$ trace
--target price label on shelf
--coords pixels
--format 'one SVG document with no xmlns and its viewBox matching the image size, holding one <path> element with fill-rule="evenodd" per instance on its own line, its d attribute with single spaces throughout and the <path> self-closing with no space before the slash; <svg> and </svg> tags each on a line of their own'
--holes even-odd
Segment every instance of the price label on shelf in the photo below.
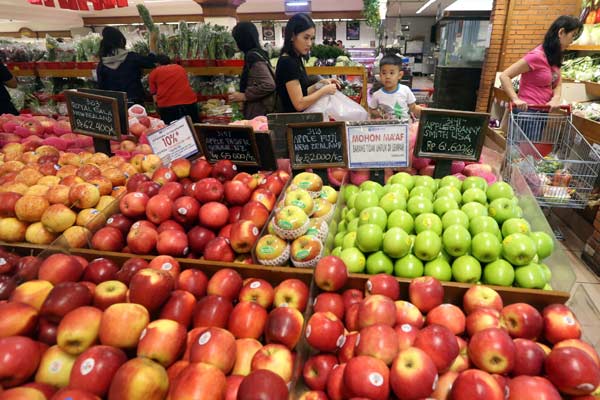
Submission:
<svg viewBox="0 0 600 400">
<path fill-rule="evenodd" d="M 379 168 L 399 168 L 408 166 L 408 124 L 398 121 L 396 122 L 381 124 L 373 124 L 347 125 L 347 132 L 348 166 L 350 169 Z"/>
<path fill-rule="evenodd" d="M 109 97 L 72 91 L 66 91 L 65 96 L 71 125 L 74 132 L 103 139 L 120 140 L 122 132 L 118 102 L 116 99 Z"/>
<path fill-rule="evenodd" d="M 154 153 L 160 157 L 164 164 L 169 164 L 176 159 L 181 158 L 188 158 L 193 156 L 199 152 L 199 147 L 195 132 L 188 116 L 175 121 L 168 126 L 157 131 L 147 136 L 150 145 Z"/>
</svg>

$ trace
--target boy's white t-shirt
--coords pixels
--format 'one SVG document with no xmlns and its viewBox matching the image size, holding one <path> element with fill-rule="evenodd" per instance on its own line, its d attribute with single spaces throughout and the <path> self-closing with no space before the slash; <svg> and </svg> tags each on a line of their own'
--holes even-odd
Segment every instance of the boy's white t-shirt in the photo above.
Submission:
<svg viewBox="0 0 600 400">
<path fill-rule="evenodd" d="M 397 90 L 389 92 L 382 88 L 376 91 L 372 96 L 369 102 L 369 107 L 373 109 L 383 108 L 387 117 L 399 119 L 405 119 L 409 118 L 409 105 L 415 103 L 416 99 L 410 88 L 406 85 L 398 84 Z"/>
</svg>

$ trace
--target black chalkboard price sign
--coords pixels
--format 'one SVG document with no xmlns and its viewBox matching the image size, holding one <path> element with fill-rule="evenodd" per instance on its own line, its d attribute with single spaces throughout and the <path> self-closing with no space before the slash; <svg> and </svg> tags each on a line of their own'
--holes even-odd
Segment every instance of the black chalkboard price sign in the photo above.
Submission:
<svg viewBox="0 0 600 400">
<path fill-rule="evenodd" d="M 289 153 L 293 169 L 312 168 L 346 167 L 347 161 L 345 122 L 323 122 L 321 123 L 312 123 L 288 124 L 287 133 Z"/>
<path fill-rule="evenodd" d="M 72 91 L 65 91 L 67 106 L 71 125 L 73 132 L 79 133 L 98 138 L 120 141 L 122 132 L 120 117 L 118 107 L 118 101 L 114 98 Z"/>
<path fill-rule="evenodd" d="M 211 125 L 195 124 L 203 153 L 206 158 L 209 162 L 215 162 L 221 160 L 230 160 L 237 164 L 245 166 L 259 166 L 259 162 L 258 151 L 252 127 L 224 125 Z"/>
<path fill-rule="evenodd" d="M 478 161 L 480 157 L 485 137 L 485 130 L 489 122 L 489 114 L 441 109 L 423 109 L 420 116 L 418 136 L 414 151 L 415 157 L 420 157 L 438 159 L 434 175 L 437 179 L 450 173 L 451 160 Z"/>
</svg>

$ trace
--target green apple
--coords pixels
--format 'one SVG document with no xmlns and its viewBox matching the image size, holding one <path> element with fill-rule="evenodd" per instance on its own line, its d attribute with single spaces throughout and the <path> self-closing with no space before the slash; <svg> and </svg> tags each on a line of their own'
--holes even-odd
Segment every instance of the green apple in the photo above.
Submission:
<svg viewBox="0 0 600 400">
<path fill-rule="evenodd" d="M 356 245 L 362 252 L 367 253 L 378 251 L 381 247 L 383 239 L 383 229 L 379 225 L 373 224 L 367 224 L 365 225 L 360 225 L 357 230 L 356 235 Z"/>
<path fill-rule="evenodd" d="M 451 267 L 449 263 L 444 257 L 438 257 L 433 260 L 426 263 L 424 267 L 424 275 L 433 277 L 441 281 L 450 281 L 452 278 L 452 271 Z"/>
<path fill-rule="evenodd" d="M 494 200 L 489 204 L 488 211 L 489 215 L 495 219 L 500 225 L 505 221 L 511 218 L 518 218 L 518 214 L 515 206 L 509 199 L 505 198 L 499 198 Z"/>
<path fill-rule="evenodd" d="M 460 191 L 460 190 L 455 187 L 451 186 L 441 187 L 435 194 L 434 199 L 437 199 L 443 197 L 449 197 L 455 200 L 457 204 L 462 204 L 462 195 Z"/>
<path fill-rule="evenodd" d="M 409 195 L 409 190 L 403 185 L 398 183 L 394 183 L 390 184 L 389 183 L 383 187 L 387 190 L 387 193 L 396 193 L 400 195 L 405 199 L 408 199 Z"/>
<path fill-rule="evenodd" d="M 340 257 L 342 251 L 342 247 L 341 246 L 337 246 L 331 251 L 331 255 L 338 257 Z"/>
<path fill-rule="evenodd" d="M 407 205 L 407 211 L 414 217 L 420 214 L 425 213 L 429 213 L 433 212 L 433 206 L 432 201 L 424 197 L 413 197 L 408 200 Z"/>
<path fill-rule="evenodd" d="M 469 218 L 466 213 L 458 209 L 456 210 L 451 210 L 445 213 L 442 218 L 443 229 L 447 229 L 449 226 L 456 225 L 460 225 L 466 228 L 469 228 Z"/>
<path fill-rule="evenodd" d="M 414 244 L 416 239 L 416 235 L 412 234 L 409 234 L 409 238 L 411 242 L 410 253 L 412 253 L 414 248 Z"/>
<path fill-rule="evenodd" d="M 367 257 L 366 266 L 366 270 L 368 274 L 376 274 L 380 273 L 391 274 L 394 272 L 394 263 L 385 253 L 381 251 L 377 251 Z"/>
<path fill-rule="evenodd" d="M 348 200 L 346 203 L 348 208 L 349 207 L 351 209 L 355 208 L 356 199 L 358 196 L 358 192 L 350 195 Z"/>
<path fill-rule="evenodd" d="M 350 273 L 360 273 L 364 271 L 366 263 L 366 259 L 363 253 L 359 249 L 355 248 L 349 248 L 341 251 L 340 257 L 346 266 Z"/>
<path fill-rule="evenodd" d="M 394 267 L 394 274 L 399 277 L 408 278 L 414 278 L 419 277 L 423 275 L 424 269 L 422 261 L 413 255 L 409 254 L 397 260 L 396 261 Z"/>
<path fill-rule="evenodd" d="M 394 210 L 388 217 L 388 223 L 387 228 L 390 229 L 394 227 L 398 227 L 403 229 L 406 233 L 411 234 L 414 229 L 414 220 L 412 216 L 407 212 L 403 210 Z"/>
<path fill-rule="evenodd" d="M 346 233 L 345 231 L 339 231 L 335 236 L 334 241 L 334 245 L 335 247 L 342 246 L 343 240 Z"/>
<path fill-rule="evenodd" d="M 486 194 L 483 190 L 476 188 L 471 188 L 464 191 L 462 195 L 462 202 L 465 203 L 473 202 L 477 202 L 487 207 L 487 198 Z"/>
<path fill-rule="evenodd" d="M 405 172 L 400 172 L 395 174 L 390 178 L 389 183 L 394 184 L 399 184 L 403 185 L 406 189 L 410 191 L 415 185 L 415 177 Z"/>
<path fill-rule="evenodd" d="M 428 187 L 430 188 L 432 192 L 434 192 L 438 189 L 437 184 L 437 183 L 432 177 L 424 175 L 419 175 L 415 177 L 415 187 L 423 186 Z"/>
<path fill-rule="evenodd" d="M 388 214 L 395 210 L 405 210 L 407 201 L 405 197 L 401 194 L 397 192 L 389 192 L 381 198 L 379 202 L 379 206 Z"/>
<path fill-rule="evenodd" d="M 495 234 L 488 232 L 481 232 L 474 236 L 471 243 L 471 255 L 476 258 L 481 262 L 488 263 L 495 261 L 500 257 L 502 249 L 502 245 Z"/>
<path fill-rule="evenodd" d="M 448 211 L 455 210 L 459 209 L 458 203 L 452 198 L 448 197 L 438 197 L 433 203 L 433 208 L 436 215 L 441 216 L 445 215 Z"/>
<path fill-rule="evenodd" d="M 469 221 L 479 216 L 488 216 L 488 208 L 485 206 L 479 203 L 475 202 L 471 202 L 462 205 L 461 210 L 469 217 Z"/>
<path fill-rule="evenodd" d="M 544 286 L 542 290 L 549 290 L 549 291 L 553 290 L 552 286 L 548 283 L 547 282 L 545 286 Z"/>
<path fill-rule="evenodd" d="M 497 199 L 502 198 L 510 199 L 514 197 L 514 193 L 512 187 L 508 183 L 499 181 L 494 183 L 487 188 L 486 194 L 489 202 L 491 202 Z"/>
<path fill-rule="evenodd" d="M 495 261 L 486 265 L 483 272 L 483 282 L 487 284 L 493 285 L 504 286 L 512 286 L 515 276 L 515 272 L 513 267 L 510 263 L 503 259 L 499 259 Z"/>
<path fill-rule="evenodd" d="M 382 247 L 384 253 L 391 257 L 395 258 L 399 258 L 403 257 L 410 252 L 412 245 L 412 241 L 408 234 L 400 227 L 393 227 L 388 230 L 384 235 Z"/>
<path fill-rule="evenodd" d="M 509 236 L 510 234 L 517 233 L 529 234 L 531 229 L 529 223 L 525 219 L 519 218 L 510 218 L 503 222 L 502 227 L 502 233 L 503 237 Z"/>
<path fill-rule="evenodd" d="M 449 175 L 444 177 L 440 180 L 439 187 L 443 187 L 450 186 L 455 187 L 460 190 L 462 186 L 462 182 L 456 177 L 452 175 Z"/>
<path fill-rule="evenodd" d="M 416 236 L 413 248 L 413 253 L 420 259 L 424 261 L 428 261 L 432 260 L 437 257 L 440 252 L 442 248 L 442 243 L 441 239 L 439 235 L 432 231 L 427 230 L 420 233 Z"/>
<path fill-rule="evenodd" d="M 472 236 L 476 235 L 483 232 L 488 232 L 494 234 L 500 233 L 500 229 L 498 223 L 492 217 L 486 216 L 479 216 L 472 219 L 470 223 L 469 229 Z"/>
<path fill-rule="evenodd" d="M 409 198 L 418 197 L 424 197 L 430 200 L 431 201 L 433 201 L 434 195 L 430 188 L 428 187 L 422 186 L 418 186 L 413 188 L 410 192 Z"/>
<path fill-rule="evenodd" d="M 445 250 L 450 256 L 458 257 L 466 254 L 469 252 L 471 245 L 471 236 L 468 230 L 464 227 L 460 225 L 452 225 L 445 230 L 442 237 L 442 242 Z"/>
<path fill-rule="evenodd" d="M 345 220 L 348 223 L 352 221 L 354 219 L 358 218 L 358 214 L 359 214 L 356 208 L 352 208 L 346 213 Z"/>
<path fill-rule="evenodd" d="M 517 285 L 524 288 L 533 289 L 543 289 L 547 282 L 545 278 L 545 273 L 542 267 L 535 263 L 530 263 L 530 264 L 516 268 L 515 273 L 515 281 Z"/>
<path fill-rule="evenodd" d="M 374 181 L 368 180 L 363 182 L 362 182 L 359 187 L 360 191 L 373 191 L 377 193 L 380 197 L 383 193 L 383 186 L 379 183 Z"/>
<path fill-rule="evenodd" d="M 387 224 L 387 213 L 383 208 L 379 207 L 370 207 L 361 211 L 359 215 L 359 219 L 358 224 L 359 226 L 367 224 L 375 224 L 380 226 L 384 230 Z"/>
<path fill-rule="evenodd" d="M 462 183 L 462 190 L 463 192 L 471 188 L 477 188 L 483 190 L 484 192 L 487 190 L 488 186 L 487 182 L 484 178 L 476 176 L 472 176 L 465 178 Z"/>
<path fill-rule="evenodd" d="M 356 232 L 357 229 L 359 224 L 359 218 L 354 218 L 348 223 L 347 224 L 347 231 L 350 232 Z"/>
<path fill-rule="evenodd" d="M 378 205 L 379 201 L 379 197 L 375 191 L 362 191 L 357 194 L 356 199 L 354 203 L 354 207 L 359 214 L 363 210 L 370 207 L 374 207 Z"/>
<path fill-rule="evenodd" d="M 347 221 L 343 220 L 341 220 L 339 224 L 338 224 L 336 228 L 338 232 L 348 231 L 346 230 L 348 230 L 347 225 L 348 225 Z M 332 221 L 332 223 L 335 223 L 335 221 Z M 332 230 L 334 229 L 332 228 L 331 228 Z"/>
<path fill-rule="evenodd" d="M 349 232 L 344 235 L 343 240 L 341 245 L 342 249 L 353 248 L 351 247 L 356 247 L 356 242 L 357 232 Z"/>
<path fill-rule="evenodd" d="M 537 254 L 540 261 L 550 256 L 554 250 L 554 243 L 552 237 L 544 232 L 541 231 L 537 231 L 530 234 L 531 239 L 533 240 L 535 244 L 537 249 Z"/>
<path fill-rule="evenodd" d="M 347 184 L 342 187 L 342 191 L 344 198 L 344 202 L 348 203 L 351 196 L 351 195 L 359 192 L 359 188 L 355 185 L 351 184 Z"/>
<path fill-rule="evenodd" d="M 434 232 L 439 236 L 442 234 L 443 225 L 441 220 L 439 216 L 435 214 L 431 213 L 424 213 L 417 216 L 414 221 L 415 226 L 415 230 L 417 234 L 427 230 L 430 230 Z"/>
<path fill-rule="evenodd" d="M 535 243 L 529 236 L 519 233 L 515 233 L 504 238 L 502 245 L 502 253 L 504 258 L 509 262 L 515 266 L 522 266 L 531 263 L 536 255 L 537 251 Z"/>
<path fill-rule="evenodd" d="M 477 259 L 468 255 L 464 255 L 455 259 L 452 265 L 452 273 L 454 280 L 458 282 L 469 283 L 476 283 L 480 280 L 482 273 L 481 265 Z"/>
<path fill-rule="evenodd" d="M 447 253 L 447 252 L 443 247 L 438 256 L 438 258 L 442 258 L 448 262 L 449 263 L 453 261 L 453 257 Z"/>
<path fill-rule="evenodd" d="M 542 263 L 538 263 L 538 264 L 542 269 L 544 272 L 544 274 L 546 282 L 550 282 L 552 278 L 552 273 L 550 269 L 546 264 Z"/>
</svg>

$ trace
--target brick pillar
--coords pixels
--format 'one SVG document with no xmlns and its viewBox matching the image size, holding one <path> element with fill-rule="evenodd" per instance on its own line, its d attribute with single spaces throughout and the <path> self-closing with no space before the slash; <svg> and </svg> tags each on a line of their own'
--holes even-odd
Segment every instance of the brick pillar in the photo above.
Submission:
<svg viewBox="0 0 600 400">
<path fill-rule="evenodd" d="M 495 0 L 491 18 L 492 28 L 492 36 L 483 69 L 477 106 L 477 111 L 487 111 L 492 88 L 494 84 L 496 73 L 503 70 L 521 58 L 529 51 L 542 43 L 544 34 L 553 21 L 560 15 L 579 15 L 581 0 Z"/>
</svg>

